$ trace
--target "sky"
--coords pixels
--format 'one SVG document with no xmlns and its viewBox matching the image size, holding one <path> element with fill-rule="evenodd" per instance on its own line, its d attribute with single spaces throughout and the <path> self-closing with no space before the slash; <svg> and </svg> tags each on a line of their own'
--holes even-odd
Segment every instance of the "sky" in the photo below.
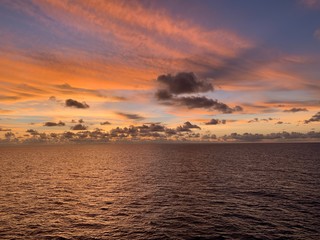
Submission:
<svg viewBox="0 0 320 240">
<path fill-rule="evenodd" d="M 293 140 L 320 141 L 320 0 L 249 0 L 245 1 L 229 0 L 220 1 L 202 0 L 149 1 L 76 0 L 72 1 L 40 0 L 0 0 L 0 142 L 23 143 L 46 142 L 127 141 L 285 141 Z"/>
</svg>

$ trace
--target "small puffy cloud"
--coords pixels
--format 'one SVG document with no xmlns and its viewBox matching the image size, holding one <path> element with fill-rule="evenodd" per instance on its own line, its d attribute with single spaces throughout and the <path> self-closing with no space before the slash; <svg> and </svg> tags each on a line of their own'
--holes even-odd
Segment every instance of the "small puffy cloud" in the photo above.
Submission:
<svg viewBox="0 0 320 240">
<path fill-rule="evenodd" d="M 273 118 L 269 117 L 270 118 L 262 118 L 264 119 L 255 118 L 248 121 L 248 123 L 252 123 L 263 122 L 267 122 L 272 121 L 277 119 Z"/>
<path fill-rule="evenodd" d="M 188 121 L 184 123 L 183 127 L 191 129 L 195 128 L 200 129 L 202 129 L 200 127 L 194 124 L 192 124 Z"/>
<path fill-rule="evenodd" d="M 77 124 L 73 126 L 72 125 L 71 130 L 86 130 L 89 128 L 86 126 L 81 124 Z"/>
<path fill-rule="evenodd" d="M 276 124 L 281 125 L 279 124 L 284 124 L 284 122 L 283 121 L 279 121 L 274 124 Z"/>
<path fill-rule="evenodd" d="M 177 132 L 188 132 L 192 131 L 189 129 L 202 129 L 198 126 L 193 124 L 188 121 L 184 123 L 183 126 L 178 126 L 176 129 Z"/>
<path fill-rule="evenodd" d="M 49 98 L 49 102 L 50 101 L 56 102 L 57 100 L 58 99 L 54 96 L 50 96 Z"/>
<path fill-rule="evenodd" d="M 319 122 L 320 120 L 320 112 L 317 113 L 309 119 L 304 121 L 305 124 L 307 124 L 311 122 Z"/>
<path fill-rule="evenodd" d="M 78 122 L 80 123 L 84 123 L 84 120 L 83 119 L 79 119 Z"/>
<path fill-rule="evenodd" d="M 68 139 L 72 139 L 75 135 L 75 133 L 68 131 L 69 132 L 64 132 L 62 135 L 62 137 Z"/>
<path fill-rule="evenodd" d="M 65 102 L 65 106 L 68 107 L 73 107 L 83 109 L 89 108 L 89 105 L 84 102 L 82 102 L 82 103 L 72 99 L 67 99 Z"/>
<path fill-rule="evenodd" d="M 177 132 L 190 132 L 192 131 L 188 128 L 182 126 L 178 126 L 176 129 Z"/>
<path fill-rule="evenodd" d="M 57 122 L 59 123 L 53 122 L 45 122 L 43 126 L 49 127 L 58 126 L 65 126 L 65 123 L 61 121 Z"/>
<path fill-rule="evenodd" d="M 33 129 L 29 129 L 27 130 L 26 131 L 26 132 L 31 134 L 32 136 L 36 136 L 40 134 L 39 132 Z"/>
<path fill-rule="evenodd" d="M 141 121 L 139 120 L 144 120 L 145 118 L 137 114 L 133 114 L 120 112 L 115 113 L 120 116 L 124 117 L 131 120 L 136 120 Z"/>
<path fill-rule="evenodd" d="M 177 134 L 177 131 L 174 129 L 170 128 L 166 128 L 165 131 L 165 133 L 169 136 Z"/>
<path fill-rule="evenodd" d="M 151 123 L 149 126 L 149 130 L 152 132 L 163 132 L 165 131 L 165 127 L 162 125 L 154 123 Z"/>
<path fill-rule="evenodd" d="M 217 136 L 214 134 L 204 134 L 203 136 L 202 134 L 202 139 L 205 140 L 210 140 L 217 139 Z"/>
<path fill-rule="evenodd" d="M 284 110 L 283 112 L 289 112 L 294 113 L 304 111 L 309 111 L 305 108 L 294 108 L 296 107 L 293 108 Z"/>
<path fill-rule="evenodd" d="M 258 118 L 254 118 L 254 119 L 248 121 L 248 123 L 260 122 L 259 121 L 259 119 Z"/>
<path fill-rule="evenodd" d="M 210 121 L 205 123 L 207 125 L 215 125 L 222 124 L 226 124 L 226 120 L 212 119 Z"/>
<path fill-rule="evenodd" d="M 104 121 L 106 122 L 101 122 L 100 125 L 108 125 L 112 124 L 108 121 Z"/>
</svg>

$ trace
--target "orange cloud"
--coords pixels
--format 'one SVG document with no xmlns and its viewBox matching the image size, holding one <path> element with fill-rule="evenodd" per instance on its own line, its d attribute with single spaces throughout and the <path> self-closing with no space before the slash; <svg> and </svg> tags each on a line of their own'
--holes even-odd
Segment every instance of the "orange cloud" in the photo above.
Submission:
<svg viewBox="0 0 320 240">
<path fill-rule="evenodd" d="M 39 10 L 45 14 L 66 25 L 70 26 L 74 30 L 88 34 L 92 34 L 101 39 L 109 39 L 114 37 L 119 47 L 122 47 L 151 56 L 155 55 L 165 57 L 183 58 L 191 53 L 204 52 L 209 52 L 224 56 L 233 56 L 238 52 L 251 46 L 250 41 L 230 31 L 224 29 L 208 30 L 196 25 L 186 20 L 176 19 L 172 17 L 162 9 L 157 10 L 144 7 L 140 2 L 132 1 L 77 1 L 77 4 L 73 4 L 63 1 L 37 1 L 35 0 L 31 6 L 23 2 L 11 4 L 15 7 L 38 19 L 45 24 L 48 25 L 60 34 L 58 29 L 53 26 L 44 15 L 39 14 Z M 184 46 L 183 50 L 180 46 Z"/>
</svg>

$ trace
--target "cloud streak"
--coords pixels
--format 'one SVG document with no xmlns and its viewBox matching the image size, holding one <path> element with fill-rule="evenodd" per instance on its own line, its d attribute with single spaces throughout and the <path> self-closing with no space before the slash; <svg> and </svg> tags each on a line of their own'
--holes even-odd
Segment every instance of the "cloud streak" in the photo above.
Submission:
<svg viewBox="0 0 320 240">
<path fill-rule="evenodd" d="M 145 119 L 145 118 L 137 114 L 126 113 L 120 112 L 116 112 L 116 114 L 127 119 L 131 120 L 135 120 L 140 121 Z"/>
<path fill-rule="evenodd" d="M 305 125 L 306 124 L 313 122 L 319 122 L 320 120 L 320 112 L 317 112 L 317 113 L 310 118 L 310 119 L 304 121 Z"/>
</svg>

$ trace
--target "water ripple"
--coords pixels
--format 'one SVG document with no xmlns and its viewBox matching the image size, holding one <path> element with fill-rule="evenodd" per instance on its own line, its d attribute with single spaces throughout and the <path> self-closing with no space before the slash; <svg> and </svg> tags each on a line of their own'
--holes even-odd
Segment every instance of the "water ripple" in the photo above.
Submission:
<svg viewBox="0 0 320 240">
<path fill-rule="evenodd" d="M 162 239 L 320 239 L 320 144 L 183 144 L 109 145 L 41 146 L 0 147 L 0 239 Z"/>
</svg>

